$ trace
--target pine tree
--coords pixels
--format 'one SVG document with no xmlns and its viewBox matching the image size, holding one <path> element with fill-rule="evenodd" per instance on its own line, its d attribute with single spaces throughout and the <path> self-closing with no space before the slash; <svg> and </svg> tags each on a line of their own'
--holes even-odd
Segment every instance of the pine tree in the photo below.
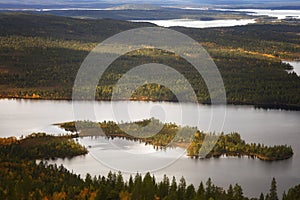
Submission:
<svg viewBox="0 0 300 200">
<path fill-rule="evenodd" d="M 119 171 L 117 175 L 116 186 L 116 190 L 119 192 L 123 190 L 124 188 L 124 182 L 121 172 Z"/>
<path fill-rule="evenodd" d="M 177 194 L 177 184 L 176 179 L 173 175 L 172 182 L 170 188 L 169 194 L 167 199 L 170 200 L 178 199 Z"/>
<path fill-rule="evenodd" d="M 234 193 L 232 185 L 230 183 L 230 185 L 227 192 L 227 199 L 229 200 L 233 200 L 233 197 Z"/>
<path fill-rule="evenodd" d="M 244 198 L 243 193 L 243 191 L 240 185 L 236 184 L 233 189 L 234 193 L 234 199 L 237 200 L 242 200 Z"/>
<path fill-rule="evenodd" d="M 195 198 L 196 194 L 195 190 L 194 185 L 192 185 L 192 184 L 188 186 L 186 190 L 185 199 L 189 200 L 193 200 Z"/>
<path fill-rule="evenodd" d="M 269 199 L 272 200 L 278 200 L 277 189 L 276 179 L 273 177 L 271 184 Z"/>
<path fill-rule="evenodd" d="M 260 200 L 265 200 L 264 195 L 265 194 L 261 193 L 259 199 Z"/>
<path fill-rule="evenodd" d="M 168 195 L 169 191 L 169 185 L 170 187 L 169 179 L 165 174 L 163 178 L 163 179 L 158 185 L 158 196 L 162 199 Z"/>
<path fill-rule="evenodd" d="M 152 200 L 154 199 L 155 185 L 154 186 L 152 178 L 149 172 L 144 176 L 144 177 L 142 185 L 142 194 L 144 198 L 142 199 L 148 200 Z"/>
<path fill-rule="evenodd" d="M 184 199 L 186 190 L 186 182 L 184 178 L 185 177 L 181 177 L 180 181 L 178 185 L 178 191 L 177 193 L 178 199 Z"/>
<path fill-rule="evenodd" d="M 212 190 L 213 192 L 212 186 L 213 188 L 211 178 L 208 178 L 207 182 L 206 183 L 206 197 L 207 199 L 211 197 L 212 195 Z"/>
<path fill-rule="evenodd" d="M 282 196 L 282 200 L 287 200 L 287 196 L 285 190 Z"/>
<path fill-rule="evenodd" d="M 131 174 L 128 182 L 128 191 L 131 193 L 133 189 L 134 185 L 132 176 Z"/>
<path fill-rule="evenodd" d="M 204 186 L 202 182 L 202 180 L 198 188 L 197 193 L 197 199 L 202 200 L 206 199 L 205 198 L 205 191 Z"/>
<path fill-rule="evenodd" d="M 142 187 L 142 179 L 141 175 L 137 173 L 135 177 L 133 190 L 132 193 L 132 199 L 135 200 L 142 199 L 142 193 L 141 195 Z"/>
</svg>

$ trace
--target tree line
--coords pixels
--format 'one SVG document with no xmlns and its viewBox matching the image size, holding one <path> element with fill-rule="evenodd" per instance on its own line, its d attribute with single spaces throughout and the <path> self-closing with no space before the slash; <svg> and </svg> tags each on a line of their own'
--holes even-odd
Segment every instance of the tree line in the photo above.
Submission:
<svg viewBox="0 0 300 200">
<path fill-rule="evenodd" d="M 201 182 L 196 188 L 193 184 L 188 184 L 182 176 L 178 182 L 175 177 L 170 178 L 165 175 L 161 181 L 156 181 L 155 177 L 147 172 L 143 177 L 141 174 L 131 175 L 129 179 L 125 180 L 120 172 L 116 173 L 109 172 L 107 176 L 98 176 L 92 177 L 88 173 L 85 178 L 70 172 L 62 166 L 52 165 L 43 162 L 37 163 L 33 161 L 18 160 L 20 161 L 0 162 L 0 194 L 2 199 L 12 200 L 19 199 L 51 199 L 55 200 L 62 199 L 70 199 L 113 200 L 119 199 L 122 200 L 177 200 L 269 200 L 279 200 L 277 192 L 276 179 L 272 180 L 269 192 L 265 194 L 261 193 L 259 197 L 254 197 L 250 198 L 244 195 L 242 187 L 238 184 L 231 185 L 226 189 L 214 185 L 210 177 L 205 183 Z M 283 193 L 281 200 L 294 200 L 300 198 L 300 184 Z"/>
</svg>

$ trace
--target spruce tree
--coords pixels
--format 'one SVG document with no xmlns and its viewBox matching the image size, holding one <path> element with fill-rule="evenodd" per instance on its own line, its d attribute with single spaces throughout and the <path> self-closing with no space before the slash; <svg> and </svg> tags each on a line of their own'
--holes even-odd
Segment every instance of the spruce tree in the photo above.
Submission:
<svg viewBox="0 0 300 200">
<path fill-rule="evenodd" d="M 276 180 L 277 179 L 273 178 L 271 184 L 270 192 L 269 197 L 270 200 L 279 200 L 278 198 L 277 191 L 277 187 Z"/>
</svg>

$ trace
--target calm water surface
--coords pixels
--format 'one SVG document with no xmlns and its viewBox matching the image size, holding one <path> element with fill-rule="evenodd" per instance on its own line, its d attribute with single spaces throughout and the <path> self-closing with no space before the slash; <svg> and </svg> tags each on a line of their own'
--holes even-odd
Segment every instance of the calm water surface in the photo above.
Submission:
<svg viewBox="0 0 300 200">
<path fill-rule="evenodd" d="M 258 16 L 263 16 L 263 15 L 271 17 L 275 17 L 279 19 L 284 19 L 290 17 L 299 19 L 300 17 L 300 10 L 280 10 L 262 9 L 236 9 L 232 11 L 239 11 L 248 13 L 249 15 Z"/>
<path fill-rule="evenodd" d="M 239 26 L 251 24 L 256 23 L 255 19 L 234 19 L 216 20 L 204 21 L 204 20 L 182 19 L 157 20 L 149 20 L 145 19 L 143 20 L 132 20 L 130 21 L 137 22 L 148 22 L 164 27 L 171 27 L 178 26 L 194 28 L 203 28 L 222 27 L 226 27 Z M 215 10 L 226 11 L 232 11 L 243 12 L 247 14 L 247 15 L 256 16 L 265 16 L 274 17 L 278 19 L 283 19 L 288 18 L 290 17 L 299 19 L 300 17 L 300 10 L 280 10 L 260 9 L 217 9 Z M 205 8 L 182 7 L 180 7 L 181 9 L 194 10 L 205 10 Z"/>
<path fill-rule="evenodd" d="M 106 175 L 111 169 L 133 172 L 138 172 L 150 171 L 157 176 L 158 181 L 165 173 L 169 176 L 176 176 L 178 180 L 183 175 L 188 182 L 198 185 L 200 181 L 206 181 L 210 176 L 216 185 L 226 187 L 230 184 L 238 183 L 243 185 L 245 195 L 257 196 L 262 192 L 268 192 L 272 177 L 277 177 L 278 189 L 280 193 L 290 187 L 300 183 L 300 112 L 294 111 L 271 110 L 255 109 L 250 106 L 227 106 L 223 130 L 225 134 L 236 130 L 248 142 L 261 142 L 269 145 L 278 144 L 287 144 L 293 147 L 295 155 L 289 160 L 274 162 L 264 162 L 256 159 L 224 157 L 218 159 L 202 160 L 193 160 L 185 156 L 183 150 L 179 148 L 168 149 L 164 151 L 157 151 L 151 146 L 147 146 L 143 143 L 126 141 L 121 139 L 107 140 L 100 138 L 81 138 L 78 142 L 91 147 L 88 155 L 70 159 L 51 161 L 63 165 L 72 171 L 84 176 L 87 172 L 93 175 Z M 0 137 L 25 135 L 32 132 L 42 131 L 55 134 L 64 133 L 64 131 L 52 125 L 59 122 L 75 120 L 71 101 L 45 101 L 23 100 L 13 100 L 1 99 L 0 104 Z M 115 115 L 112 111 L 112 106 L 127 106 L 132 120 L 140 120 L 154 116 L 165 122 L 172 122 L 184 125 L 198 126 L 199 129 L 212 131 L 219 128 L 214 127 L 214 123 L 210 123 L 212 106 L 200 105 L 200 124 L 194 124 L 182 121 L 180 112 L 184 109 L 191 122 L 195 121 L 195 110 L 199 108 L 194 104 L 185 104 L 181 105 L 174 103 L 132 102 L 96 102 L 94 106 L 97 121 L 113 120 Z M 214 106 L 215 114 L 221 114 L 225 106 Z M 80 102 L 83 108 L 92 102 Z M 125 173 L 125 177 L 129 177 L 129 173 Z"/>
<path fill-rule="evenodd" d="M 177 26 L 195 28 L 202 28 L 221 27 L 228 27 L 244 25 L 255 23 L 255 19 L 239 19 L 241 20 L 236 19 L 218 20 L 212 20 L 206 21 L 202 20 L 184 19 L 172 19 L 168 20 L 130 20 L 133 22 L 147 22 L 155 24 L 159 26 L 166 27 L 172 27 Z"/>
</svg>

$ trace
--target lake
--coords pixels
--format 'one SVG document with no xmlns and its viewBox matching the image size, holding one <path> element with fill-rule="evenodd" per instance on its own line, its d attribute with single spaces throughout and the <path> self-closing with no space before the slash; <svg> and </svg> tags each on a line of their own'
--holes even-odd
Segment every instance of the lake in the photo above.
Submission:
<svg viewBox="0 0 300 200">
<path fill-rule="evenodd" d="M 211 10 L 226 11 L 242 12 L 248 14 L 246 15 L 255 16 L 263 16 L 274 17 L 278 19 L 292 18 L 296 18 L 299 19 L 300 17 L 300 10 L 286 9 L 287 10 L 281 9 L 240 9 L 235 9 L 222 8 L 218 9 L 213 9 Z M 203 10 L 203 8 L 199 8 L 187 7 L 186 8 L 182 8 L 180 9 L 195 10 Z"/>
<path fill-rule="evenodd" d="M 300 10 L 283 10 L 259 9 L 234 9 L 230 11 L 234 11 L 245 12 L 249 15 L 258 16 L 264 16 L 275 17 L 279 19 L 284 19 L 290 17 L 299 19 L 300 17 Z M 226 10 L 225 8 L 224 10 Z"/>
<path fill-rule="evenodd" d="M 293 68 L 292 70 L 287 70 L 288 73 L 292 73 L 295 72 L 299 77 L 300 75 L 300 61 L 284 61 L 284 62 L 289 64 L 294 67 Z"/>
<path fill-rule="evenodd" d="M 130 173 L 150 171 L 160 180 L 164 173 L 171 177 L 176 175 L 177 181 L 183 175 L 189 183 L 193 183 L 197 187 L 200 181 L 206 181 L 210 176 L 216 185 L 227 188 L 229 184 L 238 183 L 242 185 L 245 194 L 251 196 L 257 196 L 262 192 L 268 192 L 272 177 L 276 177 L 279 193 L 295 185 L 300 183 L 300 112 L 296 111 L 254 109 L 252 106 L 236 106 L 228 105 L 226 109 L 226 115 L 223 128 L 225 134 L 236 130 L 248 142 L 260 142 L 268 145 L 281 144 L 287 144 L 292 146 L 295 154 L 292 159 L 275 162 L 266 162 L 256 159 L 234 157 L 204 160 L 194 160 L 184 156 L 184 150 L 179 148 L 168 149 L 164 151 L 156 151 L 153 147 L 137 142 L 132 142 L 120 139 L 108 140 L 101 138 L 92 138 L 88 137 L 79 139 L 79 143 L 92 147 L 89 154 L 71 159 L 58 159 L 49 163 L 62 164 L 70 170 L 83 176 L 87 173 L 94 175 L 105 175 L 112 169 L 124 171 L 125 179 Z M 62 130 L 50 124 L 74 120 L 72 101 L 11 100 L 0 99 L 0 137 L 25 135 L 32 132 L 42 131 L 53 134 L 66 133 Z M 213 106 L 185 103 L 180 105 L 176 103 L 158 102 L 107 102 L 99 101 L 93 105 L 97 121 L 114 120 L 116 113 L 112 112 L 112 107 L 129 107 L 131 120 L 140 120 L 154 116 L 164 122 L 173 122 L 182 125 L 198 126 L 199 129 L 212 131 L 218 129 L 210 120 L 213 107 L 215 115 L 222 114 L 225 106 Z M 199 108 L 200 115 L 199 119 L 200 123 L 194 124 L 187 120 L 183 121 L 180 112 L 184 110 L 188 119 L 194 122 L 195 112 Z M 78 102 L 83 108 L 93 102 Z"/>
<path fill-rule="evenodd" d="M 256 23 L 255 19 L 235 19 L 215 20 L 205 21 L 201 20 L 185 19 L 173 19 L 169 20 L 130 20 L 133 22 L 148 22 L 164 27 L 172 27 L 177 26 L 193 28 L 203 28 L 222 27 L 226 27 L 239 26 L 251 24 Z M 224 11 L 230 11 L 243 12 L 249 15 L 256 16 L 265 16 L 274 17 L 280 19 L 284 19 L 290 17 L 296 18 L 299 19 L 300 17 L 300 10 L 281 10 L 259 9 L 217 9 L 215 10 Z M 186 8 L 182 8 L 180 9 L 195 10 L 203 10 L 203 8 L 196 8 L 188 7 Z"/>
<path fill-rule="evenodd" d="M 177 26 L 195 28 L 201 28 L 220 27 L 230 27 L 234 26 L 245 25 L 253 23 L 255 23 L 255 19 L 242 19 L 238 20 L 238 19 L 218 20 L 212 20 L 206 21 L 202 20 L 184 19 L 172 19 L 170 20 L 131 20 L 129 21 L 136 22 L 147 22 L 155 24 L 159 26 L 166 27 L 173 27 Z"/>
<path fill-rule="evenodd" d="M 211 20 L 207 21 L 203 20 L 185 19 L 172 19 L 168 20 L 131 20 L 129 21 L 136 22 L 148 22 L 164 27 L 173 27 L 177 26 L 193 28 L 203 28 L 222 27 L 226 27 L 239 26 L 251 24 L 256 23 L 255 19 L 233 19 L 215 20 Z M 265 16 L 274 17 L 278 19 L 283 19 L 288 18 L 290 17 L 299 19 L 300 17 L 300 10 L 282 10 L 260 9 L 216 9 L 214 10 L 225 11 L 233 11 L 247 13 L 245 14 L 257 17 L 255 16 Z M 179 7 L 180 9 L 195 10 L 207 10 L 207 8 L 203 8 L 197 7 L 196 8 L 190 7 Z"/>
</svg>

